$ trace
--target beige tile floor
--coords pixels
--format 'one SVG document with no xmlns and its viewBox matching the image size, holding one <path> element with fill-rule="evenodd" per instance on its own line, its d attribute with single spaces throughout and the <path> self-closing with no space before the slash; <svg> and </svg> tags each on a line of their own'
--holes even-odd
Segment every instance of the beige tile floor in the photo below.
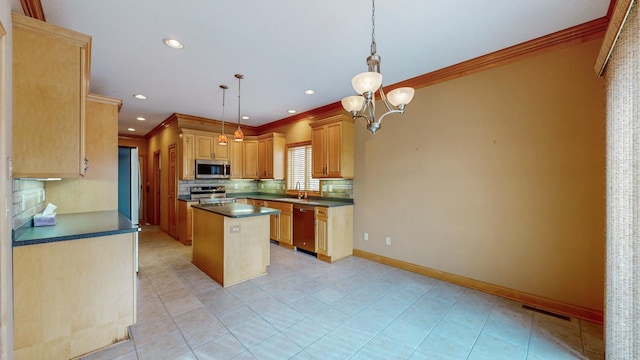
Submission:
<svg viewBox="0 0 640 360">
<path fill-rule="evenodd" d="M 329 265 L 311 256 L 271 245 L 271 264 L 266 275 L 224 289 L 191 264 L 191 248 L 183 246 L 153 226 L 146 226 L 140 236 L 140 270 L 138 276 L 138 321 L 131 329 L 131 339 L 86 356 L 82 359 L 201 359 L 477 359 L 508 360 L 603 359 L 603 326 L 573 318 L 568 321 L 523 309 L 521 304 L 352 256 Z"/>
</svg>

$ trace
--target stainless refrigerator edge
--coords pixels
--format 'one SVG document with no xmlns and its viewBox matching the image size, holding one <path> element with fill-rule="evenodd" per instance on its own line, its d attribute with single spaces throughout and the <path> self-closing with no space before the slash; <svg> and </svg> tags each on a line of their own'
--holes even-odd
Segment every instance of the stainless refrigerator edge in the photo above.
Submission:
<svg viewBox="0 0 640 360">
<path fill-rule="evenodd" d="M 138 154 L 138 148 L 122 147 L 118 147 L 118 211 L 130 220 L 132 224 L 139 225 L 140 189 L 140 174 Z M 138 233 L 136 232 L 134 236 L 135 256 L 135 271 L 138 272 Z"/>
</svg>

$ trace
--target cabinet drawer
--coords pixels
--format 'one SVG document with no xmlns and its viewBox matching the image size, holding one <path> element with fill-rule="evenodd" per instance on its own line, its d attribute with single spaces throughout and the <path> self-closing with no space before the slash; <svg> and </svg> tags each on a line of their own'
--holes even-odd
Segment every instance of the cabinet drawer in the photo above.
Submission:
<svg viewBox="0 0 640 360">
<path fill-rule="evenodd" d="M 319 207 L 317 206 L 315 207 L 316 211 L 316 216 L 320 215 L 321 216 L 327 217 L 328 215 L 328 208 L 324 207 Z"/>
</svg>

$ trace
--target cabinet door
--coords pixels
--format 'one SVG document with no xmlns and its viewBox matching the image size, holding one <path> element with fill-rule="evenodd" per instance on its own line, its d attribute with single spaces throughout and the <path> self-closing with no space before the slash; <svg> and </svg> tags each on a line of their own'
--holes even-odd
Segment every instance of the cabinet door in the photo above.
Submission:
<svg viewBox="0 0 640 360">
<path fill-rule="evenodd" d="M 258 179 L 258 140 L 246 140 L 242 143 L 244 144 L 243 155 L 244 162 L 243 167 L 243 178 L 248 179 Z"/>
<path fill-rule="evenodd" d="M 280 242 L 288 244 L 293 246 L 292 237 L 292 210 L 288 211 L 283 211 L 280 215 Z"/>
<path fill-rule="evenodd" d="M 182 153 L 181 157 L 182 161 L 182 168 L 180 171 L 180 179 L 186 180 L 195 178 L 195 161 L 194 154 L 195 146 L 194 142 L 195 140 L 195 136 L 191 134 L 182 134 Z"/>
<path fill-rule="evenodd" d="M 226 145 L 220 145 L 218 142 L 218 135 L 220 134 L 214 134 L 213 139 L 213 158 L 217 160 L 229 160 L 230 156 L 230 142 Z"/>
<path fill-rule="evenodd" d="M 316 215 L 315 237 L 316 243 L 316 252 L 321 255 L 330 256 L 329 252 L 328 235 L 328 217 L 320 215 Z"/>
<path fill-rule="evenodd" d="M 312 177 L 316 178 L 320 178 L 325 177 L 326 164 L 325 157 L 325 127 L 318 127 L 312 129 Z"/>
<path fill-rule="evenodd" d="M 266 178 L 267 172 L 266 154 L 267 152 L 267 141 L 265 140 L 260 140 L 258 143 L 258 170 L 259 178 Z"/>
<path fill-rule="evenodd" d="M 213 148 L 214 140 L 212 136 L 195 135 L 195 159 L 213 159 Z"/>
<path fill-rule="evenodd" d="M 325 175 L 328 177 L 340 177 L 342 170 L 342 122 L 335 123 L 326 125 L 326 138 L 325 143 L 326 147 L 325 151 L 326 155 L 326 162 Z"/>
<path fill-rule="evenodd" d="M 12 135 L 13 177 L 50 177 L 77 178 L 85 174 L 85 104 L 87 93 L 85 76 L 86 72 L 86 54 L 89 50 L 90 37 L 51 25 L 37 20 L 13 14 L 13 108 Z"/>
<path fill-rule="evenodd" d="M 273 240 L 279 241 L 280 239 L 279 233 L 280 231 L 280 214 L 275 214 L 277 215 L 270 215 L 270 238 Z"/>
<path fill-rule="evenodd" d="M 263 160 L 265 164 L 265 170 L 264 177 L 268 179 L 274 179 L 274 143 L 273 139 L 265 139 L 265 155 Z"/>
<path fill-rule="evenodd" d="M 239 179 L 243 178 L 243 166 L 244 162 L 243 155 L 243 142 L 230 141 L 228 145 L 230 148 L 231 176 L 232 179 Z"/>
</svg>

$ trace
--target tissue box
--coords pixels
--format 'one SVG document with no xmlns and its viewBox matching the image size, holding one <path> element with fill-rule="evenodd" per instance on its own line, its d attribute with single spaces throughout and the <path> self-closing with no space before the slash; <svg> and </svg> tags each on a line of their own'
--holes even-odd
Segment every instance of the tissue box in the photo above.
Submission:
<svg viewBox="0 0 640 360">
<path fill-rule="evenodd" d="M 56 214 L 50 214 L 46 215 L 40 214 L 36 214 L 33 219 L 34 225 L 34 227 L 47 226 L 51 226 L 56 225 Z"/>
</svg>

